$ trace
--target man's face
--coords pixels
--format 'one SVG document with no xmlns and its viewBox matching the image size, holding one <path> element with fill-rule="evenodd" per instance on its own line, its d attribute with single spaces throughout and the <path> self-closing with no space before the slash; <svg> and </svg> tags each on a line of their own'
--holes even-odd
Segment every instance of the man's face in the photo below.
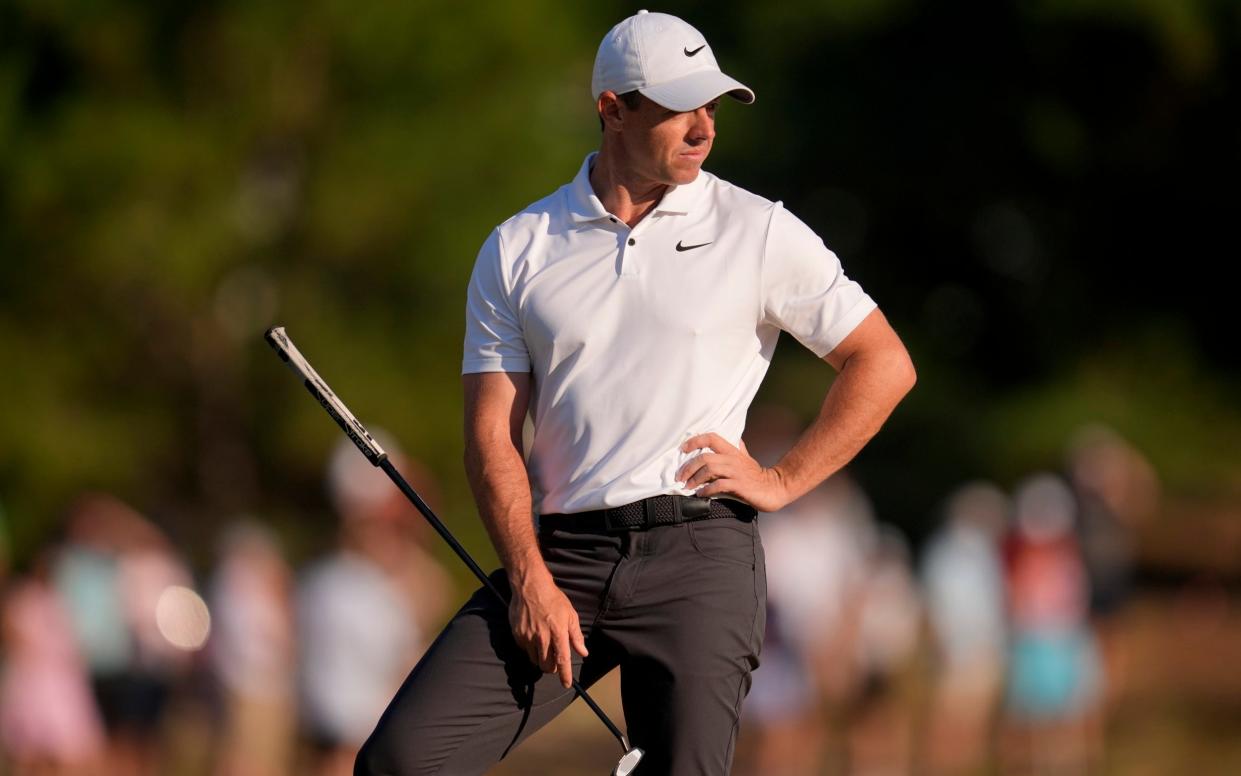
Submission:
<svg viewBox="0 0 1241 776">
<path fill-rule="evenodd" d="M 715 134 L 714 121 L 719 99 L 714 100 L 692 111 L 679 112 L 668 109 L 642 96 L 637 110 L 630 110 L 620 105 L 624 120 L 621 136 L 632 171 L 643 178 L 663 184 L 678 185 L 688 184 L 694 180 L 711 149 Z"/>
</svg>

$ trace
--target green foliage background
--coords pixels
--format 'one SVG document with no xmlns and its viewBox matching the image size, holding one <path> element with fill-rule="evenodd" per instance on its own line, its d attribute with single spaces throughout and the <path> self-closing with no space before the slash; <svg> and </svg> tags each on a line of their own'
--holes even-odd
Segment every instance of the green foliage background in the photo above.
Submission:
<svg viewBox="0 0 1241 776">
<path fill-rule="evenodd" d="M 0 5 L 0 489 L 18 561 L 52 533 L 65 503 L 83 488 L 109 488 L 151 513 L 203 564 L 216 531 L 236 513 L 256 513 L 277 523 L 297 558 L 316 551 L 333 529 L 320 486 L 325 455 L 340 434 L 261 343 L 263 329 L 280 322 L 363 421 L 389 428 L 442 482 L 444 515 L 470 546 L 487 555 L 461 471 L 459 366 L 464 288 L 476 250 L 492 226 L 570 178 L 599 137 L 588 88 L 595 45 L 611 24 L 636 9 L 619 3 L 239 2 L 130 3 L 117 0 L 9 0 Z M 856 467 L 884 518 L 920 535 L 941 495 L 961 480 L 985 474 L 1007 484 L 1033 468 L 1058 467 L 1067 436 L 1084 421 L 1108 421 L 1150 455 L 1174 494 L 1235 504 L 1241 489 L 1235 303 L 1218 267 L 1231 256 L 1241 164 L 1241 5 L 1227 0 L 1123 0 L 917 3 L 910 0 L 838 0 L 834 2 L 682 2 L 664 6 L 703 29 L 724 66 L 759 93 L 755 107 L 724 106 L 710 170 L 787 205 L 819 231 L 907 338 L 922 382 Z M 831 378 L 828 368 L 785 341 L 760 398 L 812 416 Z"/>
</svg>

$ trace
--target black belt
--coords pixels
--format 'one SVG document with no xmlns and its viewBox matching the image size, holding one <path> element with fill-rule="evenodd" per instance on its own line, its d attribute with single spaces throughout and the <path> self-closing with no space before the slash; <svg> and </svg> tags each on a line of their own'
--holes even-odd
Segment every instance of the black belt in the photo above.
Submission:
<svg viewBox="0 0 1241 776">
<path fill-rule="evenodd" d="M 559 529 L 594 533 L 630 530 L 644 530 L 652 527 L 706 519 L 733 518 L 746 521 L 753 520 L 757 513 L 752 506 L 729 499 L 710 499 L 691 496 L 659 495 L 618 507 L 577 513 L 540 515 L 539 529 Z"/>
</svg>

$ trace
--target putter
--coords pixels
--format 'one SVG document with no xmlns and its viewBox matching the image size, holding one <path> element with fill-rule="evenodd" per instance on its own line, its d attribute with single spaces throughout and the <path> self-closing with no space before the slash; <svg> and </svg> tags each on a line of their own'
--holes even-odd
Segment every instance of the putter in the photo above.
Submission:
<svg viewBox="0 0 1241 776">
<path fill-rule="evenodd" d="M 301 380 L 306 388 L 373 465 L 381 469 L 395 484 L 487 589 L 507 606 L 510 601 L 489 579 L 483 570 L 449 531 L 394 466 L 382 448 L 312 367 L 287 335 L 283 327 L 277 326 L 266 331 L 265 339 L 280 357 Z M 624 754 L 612 772 L 612 776 L 630 776 L 643 755 L 643 749 L 631 746 L 624 735 L 574 677 L 571 687 L 604 724 L 622 747 Z"/>
</svg>

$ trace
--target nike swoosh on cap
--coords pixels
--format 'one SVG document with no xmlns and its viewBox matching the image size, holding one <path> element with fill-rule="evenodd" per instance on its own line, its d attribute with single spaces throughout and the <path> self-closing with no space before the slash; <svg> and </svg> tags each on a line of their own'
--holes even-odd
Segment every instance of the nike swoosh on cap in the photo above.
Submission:
<svg viewBox="0 0 1241 776">
<path fill-rule="evenodd" d="M 682 252 L 695 249 L 701 247 L 712 244 L 712 242 L 707 242 L 699 244 L 687 246 L 682 245 L 680 240 L 675 247 L 675 251 Z"/>
<path fill-rule="evenodd" d="M 683 49 L 684 53 L 687 57 L 693 57 L 698 53 L 704 48 L 706 44 L 704 44 L 690 51 L 687 47 Z"/>
</svg>

